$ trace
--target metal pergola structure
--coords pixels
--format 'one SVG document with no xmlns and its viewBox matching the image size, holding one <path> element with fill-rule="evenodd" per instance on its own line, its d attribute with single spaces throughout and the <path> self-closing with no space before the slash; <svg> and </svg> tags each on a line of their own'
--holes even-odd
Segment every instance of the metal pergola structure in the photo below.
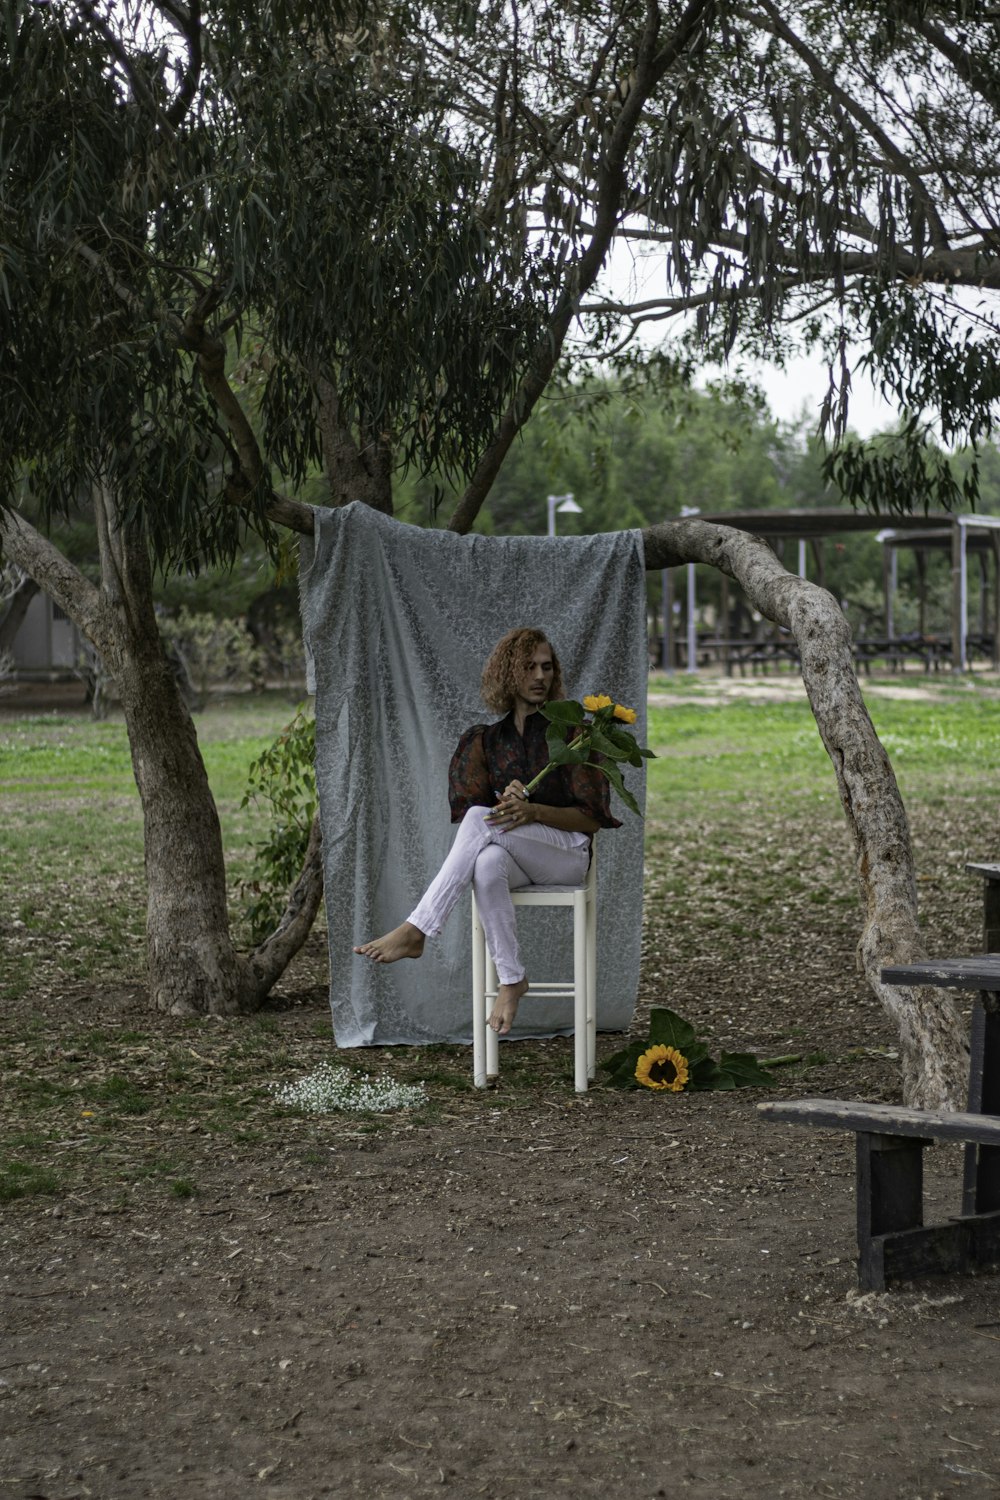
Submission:
<svg viewBox="0 0 1000 1500">
<path fill-rule="evenodd" d="M 892 635 L 893 603 L 896 586 L 898 547 L 905 546 L 913 549 L 917 560 L 920 613 L 920 633 L 924 634 L 924 614 L 926 606 L 926 554 L 932 550 L 950 550 L 952 579 L 951 657 L 954 671 L 968 670 L 968 570 L 970 554 L 977 558 L 980 571 L 979 635 L 984 638 L 988 634 L 986 603 L 988 595 L 989 557 L 993 558 L 992 648 L 994 670 L 1000 667 L 1000 517 L 964 514 L 948 516 L 945 525 L 929 524 L 933 518 L 924 518 L 925 524 L 921 529 L 906 531 L 894 525 L 877 533 L 884 548 L 884 581 L 887 634 Z"/>
<path fill-rule="evenodd" d="M 920 634 L 925 635 L 926 585 L 926 552 L 950 549 L 952 561 L 952 593 L 950 659 L 953 671 L 968 671 L 968 555 L 977 556 L 980 569 L 980 637 L 986 637 L 986 606 L 989 556 L 993 558 L 992 656 L 994 669 L 1000 670 L 1000 517 L 941 512 L 893 517 L 891 526 L 886 526 L 887 517 L 832 508 L 699 513 L 699 519 L 757 534 L 781 553 L 786 542 L 797 542 L 797 573 L 808 577 L 808 556 L 812 553 L 815 581 L 824 586 L 824 539 L 857 532 L 874 532 L 884 549 L 883 574 L 886 634 L 891 641 L 894 637 L 893 612 L 898 548 L 905 546 L 916 550 L 920 604 Z M 668 672 L 673 670 L 673 587 L 670 569 L 661 572 L 661 602 L 663 628 L 660 639 L 660 666 Z M 696 627 L 695 563 L 687 566 L 686 670 L 697 671 L 698 644 Z M 721 617 L 729 620 L 729 579 L 723 574 Z"/>
</svg>

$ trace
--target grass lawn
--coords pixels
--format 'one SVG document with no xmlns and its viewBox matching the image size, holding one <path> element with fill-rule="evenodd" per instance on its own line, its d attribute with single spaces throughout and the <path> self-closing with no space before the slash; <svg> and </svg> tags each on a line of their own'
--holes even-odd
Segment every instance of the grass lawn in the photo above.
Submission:
<svg viewBox="0 0 1000 1500">
<path fill-rule="evenodd" d="M 103 1140 L 101 1167 L 119 1180 L 186 1183 L 183 1133 L 190 1125 L 240 1138 L 282 1127 L 265 1085 L 309 1071 L 331 1055 L 329 1021 L 323 1005 L 324 953 L 319 932 L 304 963 L 281 985 L 276 1008 L 307 1000 L 312 1009 L 290 1030 L 271 1010 L 253 1018 L 167 1023 L 142 1011 L 144 896 L 141 819 L 122 722 L 50 714 L 0 720 L 0 888 L 6 953 L 0 987 L 8 1069 L 2 1113 L 7 1132 L 0 1161 L 0 1197 L 53 1191 L 81 1157 L 53 1159 L 53 1149 L 75 1124 Z M 859 922 L 850 848 L 829 765 L 806 701 L 721 700 L 713 681 L 685 682 L 677 694 L 669 679 L 653 679 L 648 740 L 658 753 L 650 768 L 646 852 L 646 922 L 641 1004 L 671 1003 L 718 1042 L 771 1054 L 802 1045 L 807 1059 L 838 1054 L 812 1006 L 832 1005 L 841 974 L 860 1005 L 851 957 Z M 962 869 L 967 859 L 996 857 L 995 797 L 987 791 L 1000 763 L 996 684 L 949 681 L 924 684 L 921 698 L 869 697 L 874 720 L 893 760 L 910 815 L 932 951 L 978 944 L 978 894 Z M 293 713 L 284 699 L 238 699 L 220 703 L 198 717 L 199 736 L 222 818 L 236 931 L 241 932 L 240 882 L 249 869 L 261 814 L 240 807 L 249 764 Z M 465 1048 L 345 1055 L 355 1069 L 388 1067 L 402 1079 L 427 1078 L 454 1099 L 468 1089 Z M 502 1107 L 533 1095 L 569 1070 L 560 1045 L 512 1049 Z M 894 1038 L 877 1010 L 857 1026 L 857 1045 L 891 1049 Z M 131 997 L 128 1013 L 87 1019 L 87 1006 L 121 989 Z M 162 1126 L 174 1145 L 135 1158 L 135 1140 Z"/>
</svg>

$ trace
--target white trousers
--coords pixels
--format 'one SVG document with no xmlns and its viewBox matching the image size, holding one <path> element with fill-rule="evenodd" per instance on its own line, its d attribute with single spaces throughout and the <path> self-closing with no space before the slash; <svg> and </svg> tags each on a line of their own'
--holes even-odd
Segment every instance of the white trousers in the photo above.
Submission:
<svg viewBox="0 0 1000 1500">
<path fill-rule="evenodd" d="M 534 823 L 508 831 L 485 822 L 489 807 L 472 805 L 464 815 L 452 847 L 437 875 L 407 920 L 427 936 L 437 936 L 454 906 L 472 882 L 488 945 L 501 984 L 515 984 L 526 976 L 518 943 L 511 891 L 529 885 L 583 886 L 589 865 L 590 843 L 588 835 L 563 831 Z"/>
</svg>

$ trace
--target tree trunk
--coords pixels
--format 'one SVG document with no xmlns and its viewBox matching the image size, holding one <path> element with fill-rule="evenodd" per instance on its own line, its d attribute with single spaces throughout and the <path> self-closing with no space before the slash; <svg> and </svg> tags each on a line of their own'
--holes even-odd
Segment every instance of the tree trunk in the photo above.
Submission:
<svg viewBox="0 0 1000 1500">
<path fill-rule="evenodd" d="M 886 965 L 916 961 L 926 956 L 918 924 L 916 881 L 906 815 L 889 759 L 875 732 L 858 685 L 847 622 L 833 597 L 825 589 L 788 574 L 762 539 L 734 529 L 687 518 L 651 527 L 644 532 L 647 568 L 669 567 L 688 562 L 707 562 L 738 582 L 760 613 L 791 630 L 800 650 L 803 679 L 822 740 L 830 757 L 853 842 L 864 921 L 857 952 L 866 977 L 899 1031 L 904 1098 L 912 1106 L 924 1108 L 964 1108 L 968 1076 L 968 1044 L 963 1020 L 946 992 L 924 988 L 895 988 L 882 984 L 879 970 Z"/>
<path fill-rule="evenodd" d="M 229 933 L 221 829 L 190 716 L 158 637 L 130 631 L 107 662 L 116 680 L 127 726 L 135 778 L 143 810 L 147 908 L 147 951 L 151 999 L 157 1008 L 175 1014 L 230 1013 L 241 1009 L 244 976 Z"/>
<path fill-rule="evenodd" d="M 319 406 L 319 425 L 326 478 L 329 488 L 331 506 L 336 507 L 358 500 L 387 515 L 393 515 L 392 478 L 392 451 L 387 438 L 372 433 L 361 434 L 357 442 L 343 416 L 338 393 L 330 380 L 319 376 L 316 383 Z"/>
<path fill-rule="evenodd" d="M 143 810 L 147 891 L 147 949 L 150 998 L 155 1008 L 175 1014 L 226 1014 L 258 1007 L 307 936 L 323 895 L 318 828 L 314 830 L 305 866 L 277 931 L 249 958 L 235 951 L 229 927 L 221 829 L 192 720 L 156 625 L 148 555 L 141 533 L 116 527 L 105 497 L 95 497 L 103 583 L 97 589 L 14 511 L 0 516 L 0 538 L 8 555 L 40 582 L 98 651 L 117 684 L 129 737 L 133 770 Z"/>
</svg>

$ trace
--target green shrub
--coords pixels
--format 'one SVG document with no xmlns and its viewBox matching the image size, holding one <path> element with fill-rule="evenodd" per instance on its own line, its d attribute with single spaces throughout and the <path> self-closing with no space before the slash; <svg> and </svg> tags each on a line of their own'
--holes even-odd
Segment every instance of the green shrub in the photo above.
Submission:
<svg viewBox="0 0 1000 1500">
<path fill-rule="evenodd" d="M 315 773 L 315 719 L 300 708 L 274 741 L 249 767 L 247 787 L 241 806 L 266 804 L 272 818 L 266 839 L 254 844 L 255 856 L 251 878 L 240 887 L 249 898 L 246 909 L 253 943 L 258 944 L 276 927 L 285 907 L 287 895 L 302 869 L 312 823 L 317 809 Z"/>
</svg>

